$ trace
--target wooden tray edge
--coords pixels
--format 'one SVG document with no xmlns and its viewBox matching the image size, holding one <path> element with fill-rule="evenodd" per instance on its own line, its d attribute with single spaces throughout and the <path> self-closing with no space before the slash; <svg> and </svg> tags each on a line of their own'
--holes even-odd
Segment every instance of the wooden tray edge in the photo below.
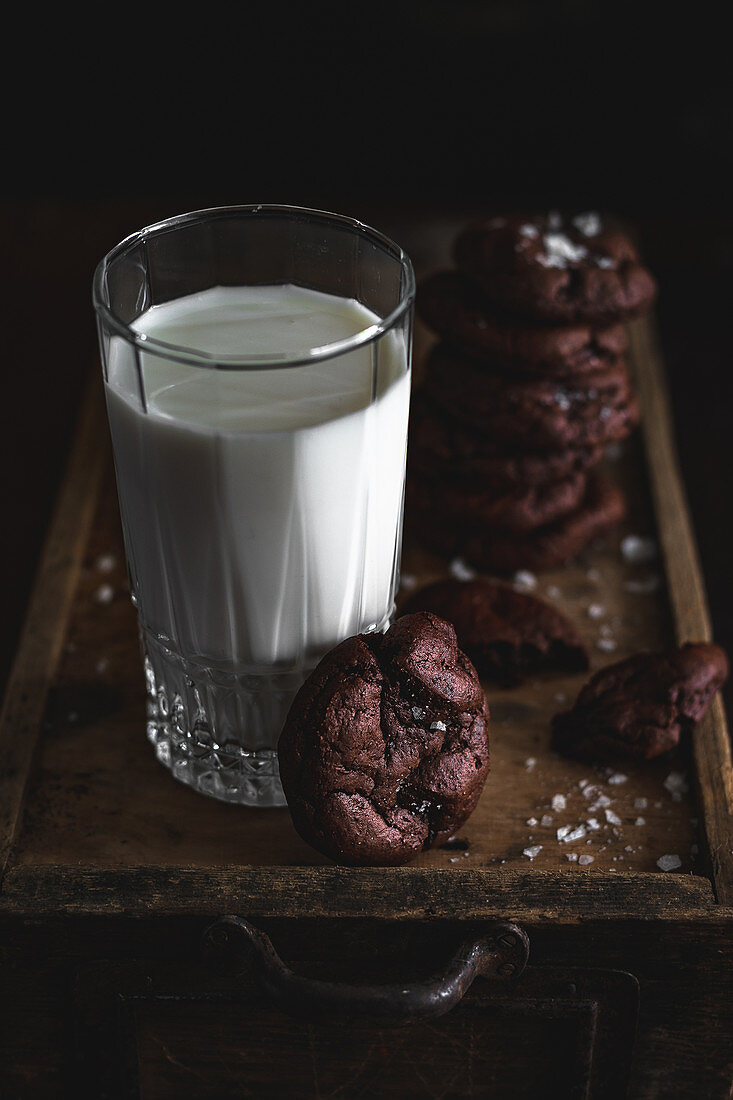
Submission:
<svg viewBox="0 0 733 1100">
<path fill-rule="evenodd" d="M 637 369 L 636 382 L 642 406 L 641 426 L 656 522 L 666 574 L 666 586 L 678 643 L 712 641 L 712 631 L 705 586 L 676 448 L 671 407 L 656 322 L 647 318 L 630 325 L 631 350 Z M 714 887 L 719 903 L 733 905 L 733 768 L 726 716 L 722 698 L 718 694 L 707 714 L 697 725 L 693 739 L 695 770 Z"/>
<path fill-rule="evenodd" d="M 57 667 L 76 582 L 93 518 L 106 455 L 101 446 L 106 423 L 101 382 L 98 371 L 93 371 L 86 384 L 72 437 L 73 442 L 57 494 L 51 520 L 40 556 L 20 638 L 8 679 L 0 720 L 0 882 L 4 873 L 14 840 L 37 745 L 39 741 L 48 688 Z"/>
</svg>

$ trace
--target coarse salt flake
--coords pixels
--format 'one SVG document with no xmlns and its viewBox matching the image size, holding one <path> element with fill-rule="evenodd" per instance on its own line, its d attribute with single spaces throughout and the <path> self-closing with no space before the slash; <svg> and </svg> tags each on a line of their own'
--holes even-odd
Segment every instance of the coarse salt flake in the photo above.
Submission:
<svg viewBox="0 0 733 1100">
<path fill-rule="evenodd" d="M 657 866 L 664 871 L 670 871 L 679 869 L 682 864 L 679 854 L 665 854 L 657 860 Z"/>
<path fill-rule="evenodd" d="M 645 536 L 629 535 L 622 539 L 620 546 L 621 553 L 625 561 L 636 564 L 649 562 L 657 556 L 657 545 L 654 539 Z"/>
<path fill-rule="evenodd" d="M 465 562 L 462 558 L 459 557 L 452 560 L 449 565 L 449 571 L 454 578 L 460 580 L 470 580 L 476 578 L 476 571 Z"/>
<path fill-rule="evenodd" d="M 536 845 L 528 847 L 523 850 L 523 855 L 527 856 L 532 861 L 539 853 L 542 849 L 542 845 Z"/>
<path fill-rule="evenodd" d="M 594 857 L 588 854 L 584 854 L 580 856 L 578 861 L 580 865 L 588 865 L 594 862 Z"/>
<path fill-rule="evenodd" d="M 566 799 L 564 795 L 560 794 L 555 794 L 552 798 L 551 802 L 552 808 L 555 812 L 560 812 L 566 809 Z"/>
<path fill-rule="evenodd" d="M 529 571 L 525 570 L 519 570 L 514 575 L 513 580 L 513 584 L 516 588 L 528 590 L 534 590 L 537 586 L 537 579 L 535 575 Z"/>
<path fill-rule="evenodd" d="M 627 782 L 628 778 L 625 774 L 617 772 L 612 774 L 608 777 L 607 782 L 611 785 L 621 785 Z"/>
<path fill-rule="evenodd" d="M 621 819 L 614 811 L 607 809 L 605 811 L 605 816 L 608 823 L 614 825 L 621 825 L 622 823 Z"/>
<path fill-rule="evenodd" d="M 572 223 L 576 229 L 586 237 L 590 237 L 597 236 L 601 230 L 601 219 L 598 213 L 594 211 L 587 211 L 576 216 L 572 219 Z"/>
</svg>

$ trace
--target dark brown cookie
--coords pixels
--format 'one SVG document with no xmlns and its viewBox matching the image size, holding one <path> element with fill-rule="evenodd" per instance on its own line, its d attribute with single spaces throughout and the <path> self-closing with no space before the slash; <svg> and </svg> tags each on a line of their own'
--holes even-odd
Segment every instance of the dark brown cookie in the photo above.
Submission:
<svg viewBox="0 0 733 1100">
<path fill-rule="evenodd" d="M 577 672 L 588 669 L 588 653 L 575 627 L 560 611 L 536 597 L 519 592 L 509 586 L 483 578 L 468 581 L 448 580 L 435 582 L 415 593 L 404 606 L 402 613 L 409 614 L 419 610 L 429 610 L 452 623 L 460 646 L 469 657 L 482 677 L 498 681 L 502 686 L 509 687 L 519 684 L 529 675 L 545 671 Z"/>
<path fill-rule="evenodd" d="M 488 710 L 476 669 L 458 647 L 453 626 L 433 614 L 422 612 L 400 618 L 385 634 L 362 635 L 344 641 L 324 657 L 295 698 L 281 735 L 278 748 L 282 784 L 295 828 L 307 843 L 339 863 L 358 865 L 397 865 L 411 860 L 424 850 L 447 839 L 474 810 L 489 771 Z"/>
<path fill-rule="evenodd" d="M 587 378 L 555 380 L 543 378 L 507 379 L 487 370 L 485 366 L 442 343 L 433 348 L 426 363 L 425 389 L 432 402 L 444 408 L 454 417 L 482 431 L 500 446 L 526 448 L 529 440 L 532 448 L 561 450 L 602 445 L 625 438 L 638 420 L 638 405 L 625 361 L 620 360 Z"/>
<path fill-rule="evenodd" d="M 587 478 L 584 473 L 575 473 L 564 479 L 537 486 L 530 486 L 501 493 L 466 483 L 458 479 L 425 475 L 413 471 L 408 479 L 407 488 L 408 508 L 413 504 L 421 513 L 431 509 L 445 522 L 497 529 L 509 532 L 527 532 L 548 524 L 577 508 L 585 495 Z"/>
<path fill-rule="evenodd" d="M 620 758 L 651 759 L 671 750 L 678 744 L 681 732 L 699 720 L 728 675 L 728 662 L 723 649 L 711 644 L 688 644 L 664 653 L 636 655 L 601 670 L 583 687 L 572 709 L 555 716 L 552 723 L 552 743 L 555 750 L 564 755 L 591 762 L 613 761 Z"/>
<path fill-rule="evenodd" d="M 519 321 L 515 318 L 501 317 L 489 306 L 474 281 L 458 271 L 441 271 L 426 278 L 419 286 L 416 301 L 417 312 L 426 325 L 444 341 L 506 373 L 560 377 L 593 373 L 614 362 L 626 352 L 629 343 L 623 324 L 600 326 L 587 323 L 552 325 Z"/>
<path fill-rule="evenodd" d="M 497 306 L 524 317 L 561 323 L 583 320 L 610 323 L 639 315 L 649 308 L 656 296 L 656 285 L 626 234 L 605 225 L 598 215 L 592 213 L 568 217 L 552 214 L 527 217 L 513 216 L 486 219 L 467 226 L 456 238 L 454 256 L 458 269 L 479 282 L 488 300 Z"/>
<path fill-rule="evenodd" d="M 477 569 L 496 574 L 510 574 L 523 569 L 535 572 L 543 572 L 567 565 L 592 543 L 610 530 L 623 519 L 626 511 L 625 499 L 621 490 L 608 479 L 594 474 L 589 477 L 586 495 L 579 508 L 549 525 L 524 534 L 512 534 L 496 530 L 476 530 L 444 522 L 434 511 L 421 513 L 415 509 L 407 512 L 407 525 L 427 547 L 446 557 L 460 556 Z"/>
<path fill-rule="evenodd" d="M 418 391 L 413 398 L 410 420 L 410 438 L 407 468 L 436 476 L 444 475 L 471 484 L 479 484 L 488 491 L 510 491 L 560 481 L 591 469 L 603 457 L 603 447 L 599 444 L 592 446 L 541 451 L 501 448 L 484 432 L 455 419 L 430 400 L 425 393 Z"/>
</svg>

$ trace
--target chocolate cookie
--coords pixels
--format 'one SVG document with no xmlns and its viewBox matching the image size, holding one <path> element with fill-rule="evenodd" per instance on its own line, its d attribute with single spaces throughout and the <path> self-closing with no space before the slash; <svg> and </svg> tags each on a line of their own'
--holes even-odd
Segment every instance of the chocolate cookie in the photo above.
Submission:
<svg viewBox="0 0 733 1100">
<path fill-rule="evenodd" d="M 454 478 L 434 477 L 413 471 L 408 479 L 407 488 L 408 507 L 414 504 L 421 513 L 431 509 L 445 522 L 463 524 L 512 532 L 527 532 L 548 524 L 577 508 L 585 495 L 587 479 L 584 473 L 575 473 L 564 479 L 537 486 L 530 486 L 500 493 L 481 487 L 473 486 Z"/>
<path fill-rule="evenodd" d="M 490 307 L 474 281 L 458 271 L 441 271 L 427 278 L 419 285 L 416 301 L 417 312 L 426 325 L 444 341 L 504 372 L 559 377 L 590 374 L 611 364 L 626 352 L 628 344 L 625 327 L 621 324 L 606 326 L 583 323 L 556 325 L 526 322 L 500 316 Z"/>
<path fill-rule="evenodd" d="M 399 865 L 412 859 L 425 849 L 444 841 L 472 814 L 489 772 L 488 710 L 476 669 L 458 647 L 453 627 L 432 613 L 421 612 L 398 619 L 386 633 L 357 636 L 344 641 L 325 656 L 296 696 L 281 735 L 278 748 L 282 784 L 295 828 L 310 845 L 340 863 L 356 865 Z"/>
<path fill-rule="evenodd" d="M 591 213 L 568 217 L 554 213 L 529 217 L 514 216 L 484 219 L 466 227 L 455 240 L 454 257 L 458 268 L 479 283 L 490 302 L 519 316 L 561 323 L 584 321 L 611 323 L 639 315 L 649 308 L 656 295 L 656 282 L 640 261 L 636 250 L 626 234 L 605 225 L 597 214 Z"/>
<path fill-rule="evenodd" d="M 404 615 L 420 610 L 429 610 L 452 623 L 460 646 L 469 657 L 482 677 L 496 680 L 504 687 L 516 686 L 529 675 L 545 671 L 580 672 L 588 668 L 588 653 L 573 624 L 559 611 L 542 600 L 491 580 L 480 578 L 469 581 L 445 580 L 431 584 L 414 594 L 403 608 Z"/>
<path fill-rule="evenodd" d="M 407 469 L 437 476 L 444 475 L 473 484 L 480 484 L 488 491 L 510 491 L 560 481 L 589 470 L 599 462 L 603 455 L 603 445 L 537 451 L 503 448 L 483 432 L 452 417 L 431 401 L 425 393 L 418 391 L 413 398 L 410 419 L 410 437 Z"/>
<path fill-rule="evenodd" d="M 723 650 L 713 644 L 688 644 L 664 653 L 636 655 L 601 670 L 582 689 L 572 709 L 555 716 L 552 723 L 552 743 L 555 750 L 567 756 L 593 762 L 600 762 L 622 758 L 651 759 L 671 750 L 678 744 L 681 732 L 699 720 L 728 675 L 728 661 Z"/>
<path fill-rule="evenodd" d="M 508 533 L 497 530 L 478 530 L 447 523 L 435 512 L 420 512 L 415 509 L 407 512 L 407 524 L 427 547 L 446 557 L 460 556 L 477 569 L 499 574 L 511 574 L 520 569 L 543 572 L 567 565 L 593 542 L 614 527 L 625 516 L 626 506 L 623 492 L 608 479 L 593 474 L 589 479 L 586 494 L 579 508 L 548 525 L 524 534 Z"/>
<path fill-rule="evenodd" d="M 493 373 L 483 365 L 442 343 L 433 348 L 426 363 L 425 389 L 432 401 L 448 410 L 452 416 L 482 431 L 500 446 L 526 448 L 528 440 L 532 449 L 566 449 L 602 445 L 625 438 L 638 420 L 638 406 L 626 364 L 621 360 L 586 379 L 569 378 L 557 380 L 543 378 L 507 379 Z"/>
</svg>

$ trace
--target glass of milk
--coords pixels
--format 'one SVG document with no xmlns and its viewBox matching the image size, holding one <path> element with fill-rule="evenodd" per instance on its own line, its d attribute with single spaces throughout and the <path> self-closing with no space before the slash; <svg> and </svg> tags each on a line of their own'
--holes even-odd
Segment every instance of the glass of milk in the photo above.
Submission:
<svg viewBox="0 0 733 1100">
<path fill-rule="evenodd" d="M 131 592 L 138 614 L 148 705 L 147 733 L 159 760 L 187 785 L 227 802 L 265 806 L 283 804 L 276 755 L 277 738 L 294 694 L 323 654 L 348 635 L 385 630 L 393 617 L 400 556 L 410 381 L 414 277 L 409 257 L 384 235 L 348 217 L 287 206 L 251 205 L 195 211 L 145 228 L 122 241 L 98 264 L 93 291 Z"/>
</svg>

